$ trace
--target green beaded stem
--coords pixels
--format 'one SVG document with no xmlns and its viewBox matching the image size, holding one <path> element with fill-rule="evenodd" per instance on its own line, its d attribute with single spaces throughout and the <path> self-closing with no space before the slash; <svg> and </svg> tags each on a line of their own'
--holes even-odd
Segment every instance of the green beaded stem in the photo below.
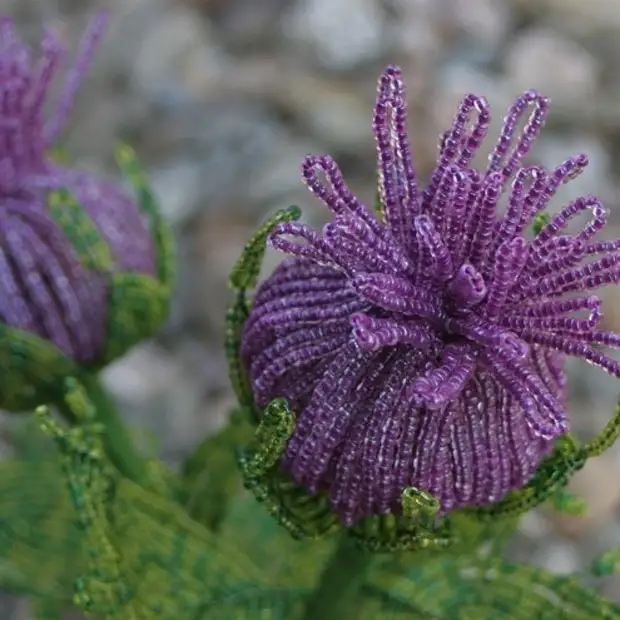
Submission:
<svg viewBox="0 0 620 620">
<path fill-rule="evenodd" d="M 374 557 L 369 552 L 358 548 L 348 537 L 342 536 L 336 549 L 326 566 L 320 581 L 309 600 L 302 620 L 341 620 L 345 618 L 355 618 L 363 604 L 359 593 L 364 581 L 368 567 L 372 564 Z"/>
<path fill-rule="evenodd" d="M 176 284 L 177 270 L 177 253 L 173 233 L 163 217 L 156 198 L 151 188 L 146 174 L 140 164 L 134 150 L 129 145 L 120 144 L 117 149 L 116 156 L 117 164 L 130 184 L 135 194 L 141 211 L 148 217 L 152 233 L 155 239 L 158 266 L 157 271 L 159 282 L 167 291 L 170 296 Z"/>
<path fill-rule="evenodd" d="M 277 225 L 297 220 L 301 217 L 301 211 L 299 207 L 293 205 L 276 213 L 264 224 L 257 230 L 245 246 L 239 259 L 233 268 L 229 278 L 229 286 L 236 291 L 245 291 L 256 287 L 266 249 L 267 239 Z"/>
<path fill-rule="evenodd" d="M 247 291 L 256 287 L 258 280 L 269 234 L 273 231 L 278 224 L 298 220 L 301 216 L 301 210 L 295 205 L 276 213 L 254 234 L 245 246 L 240 257 L 234 267 L 229 278 L 229 285 L 235 294 L 234 300 L 229 308 L 226 318 L 225 345 L 229 369 L 229 377 L 239 404 L 250 409 L 254 409 L 254 399 L 247 375 L 239 356 L 243 326 L 249 314 L 249 303 L 246 297 Z"/>
<path fill-rule="evenodd" d="M 225 334 L 225 349 L 228 361 L 229 378 L 234 392 L 239 405 L 252 411 L 255 409 L 253 393 L 248 375 L 244 368 L 239 355 L 243 326 L 249 314 L 246 297 L 244 291 L 237 291 L 233 302 L 227 311 Z"/>
<path fill-rule="evenodd" d="M 582 468 L 586 463 L 588 455 L 584 449 L 578 445 L 575 439 L 570 436 L 564 436 L 558 439 L 553 453 L 544 459 L 535 474 L 525 487 L 512 493 L 505 499 L 489 506 L 464 511 L 484 520 L 490 519 L 511 518 L 519 516 L 550 499 L 566 486 L 572 475 Z"/>
<path fill-rule="evenodd" d="M 147 463 L 135 449 L 132 437 L 120 415 L 113 400 L 99 381 L 96 375 L 83 371 L 75 375 L 80 379 L 70 378 L 65 380 L 66 394 L 63 400 L 55 404 L 67 419 L 71 419 L 75 411 L 87 411 L 94 416 L 100 428 L 101 441 L 105 448 L 107 456 L 119 471 L 137 484 L 147 487 L 150 485 L 150 477 L 147 468 Z"/>
<path fill-rule="evenodd" d="M 588 457 L 592 457 L 599 456 L 613 446 L 620 436 L 620 405 L 617 405 L 615 410 L 614 415 L 601 432 L 592 440 L 584 445 L 583 450 L 587 453 Z"/>
</svg>

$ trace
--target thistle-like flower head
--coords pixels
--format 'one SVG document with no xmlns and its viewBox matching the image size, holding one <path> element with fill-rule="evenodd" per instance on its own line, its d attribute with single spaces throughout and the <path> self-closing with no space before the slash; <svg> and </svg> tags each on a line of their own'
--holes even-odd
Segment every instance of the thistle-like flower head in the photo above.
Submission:
<svg viewBox="0 0 620 620">
<path fill-rule="evenodd" d="M 560 186 L 576 176 L 588 165 L 586 155 L 573 156 L 554 170 L 522 164 L 547 117 L 549 100 L 532 90 L 522 94 L 509 109 L 485 170 L 478 170 L 472 162 L 488 131 L 492 115 L 485 98 L 466 95 L 441 143 L 437 164 L 425 189 L 420 188 L 408 139 L 406 89 L 399 68 L 391 66 L 380 77 L 373 122 L 378 158 L 380 209 L 378 213 L 353 196 L 331 156 L 308 156 L 301 169 L 306 185 L 335 215 L 320 233 L 297 221 L 280 224 L 269 237 L 272 245 L 291 256 L 259 288 L 242 334 L 241 355 L 249 375 L 256 404 L 261 409 L 276 398 L 286 398 L 298 419 L 282 463 L 296 482 L 312 493 L 325 492 L 344 523 L 350 524 L 366 516 L 399 512 L 401 494 L 408 486 L 434 494 L 443 511 L 496 503 L 529 481 L 557 438 L 568 431 L 563 356 L 576 355 L 618 377 L 620 364 L 606 356 L 596 345 L 618 346 L 620 335 L 600 331 L 601 303 L 589 290 L 620 280 L 620 241 L 594 241 L 608 218 L 602 203 L 592 195 L 576 199 L 549 220 L 540 216 Z M 567 232 L 570 219 L 589 213 L 589 221 L 578 233 Z"/>
<path fill-rule="evenodd" d="M 103 13 L 95 19 L 85 36 L 77 58 L 51 110 L 49 93 L 63 60 L 64 49 L 54 34 L 46 33 L 38 59 L 20 39 L 14 24 L 9 18 L 0 18 L 0 328 L 35 336 L 55 346 L 63 355 L 80 364 L 92 364 L 101 360 L 114 328 L 111 314 L 116 288 L 125 273 L 154 280 L 158 270 L 157 234 L 153 229 L 155 215 L 125 192 L 98 176 L 59 164 L 51 156 L 73 106 L 78 87 L 88 69 L 108 20 Z M 2 361 L 13 346 L 7 333 L 2 332 Z M 129 329 L 123 335 L 125 349 L 131 342 L 133 333 Z M 31 368 L 31 375 L 46 374 Z M 125 313 L 131 315 L 135 307 Z"/>
</svg>

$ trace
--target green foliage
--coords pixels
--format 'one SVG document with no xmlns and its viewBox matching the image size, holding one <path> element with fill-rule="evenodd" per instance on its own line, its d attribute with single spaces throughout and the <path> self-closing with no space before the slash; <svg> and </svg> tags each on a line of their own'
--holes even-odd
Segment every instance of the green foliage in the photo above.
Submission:
<svg viewBox="0 0 620 620">
<path fill-rule="evenodd" d="M 184 502 L 185 508 L 190 516 L 211 530 L 216 531 L 227 513 L 229 500 L 235 496 L 242 486 L 236 466 L 237 462 L 237 449 L 250 441 L 254 430 L 248 422 L 248 415 L 241 408 L 231 412 L 229 422 L 216 434 L 205 439 L 183 466 L 182 479 L 186 494 Z"/>
<path fill-rule="evenodd" d="M 31 410 L 41 402 L 56 401 L 61 393 L 64 378 L 75 374 L 77 370 L 75 363 L 52 344 L 32 334 L 0 324 L 0 408 L 15 412 Z"/>
<path fill-rule="evenodd" d="M 519 620 L 564 620 L 613 619 L 620 618 L 620 611 L 593 591 L 583 587 L 575 578 L 554 576 L 538 568 L 511 563 L 496 555 L 435 553 L 423 561 L 414 557 L 384 560 L 367 579 L 364 589 L 371 597 L 379 597 L 385 601 L 385 611 L 408 608 L 420 617 L 441 620 L 493 620 L 500 618 Z"/>
<path fill-rule="evenodd" d="M 74 602 L 78 608 L 111 620 L 135 620 L 143 618 L 160 618 L 165 619 L 227 617 L 217 610 L 223 609 L 234 618 L 251 618 L 274 602 L 268 594 L 270 585 L 264 574 L 235 547 L 193 521 L 179 504 L 159 493 L 139 486 L 118 473 L 106 458 L 99 437 L 103 429 L 95 421 L 95 413 L 81 386 L 73 384 L 66 396 L 80 424 L 72 428 L 64 428 L 55 421 L 46 407 L 37 410 L 43 429 L 56 442 L 76 513 L 75 524 L 83 530 L 83 549 L 86 553 L 86 568 L 75 581 Z M 289 606 L 285 598 L 276 604 L 279 609 Z M 152 484 L 161 489 L 166 485 Z"/>
<path fill-rule="evenodd" d="M 4 504 L 0 528 L 0 586 L 31 597 L 41 618 L 57 619 L 70 603 L 103 620 L 199 620 L 224 619 L 307 620 L 329 618 L 480 620 L 497 618 L 539 620 L 620 619 L 620 610 L 571 578 L 553 576 L 539 569 L 507 562 L 500 554 L 517 526 L 514 519 L 482 521 L 460 512 L 450 522 L 456 540 L 448 550 L 431 545 L 412 551 L 374 554 L 352 546 L 356 538 L 337 536 L 297 541 L 227 474 L 234 469 L 234 447 L 247 446 L 241 453 L 249 471 L 259 475 L 274 464 L 263 448 L 290 434 L 293 418 L 283 402 L 274 403 L 258 432 L 252 435 L 250 420 L 239 409 L 232 417 L 232 423 L 202 445 L 195 459 L 187 462 L 181 482 L 160 463 L 149 468 L 149 481 L 142 487 L 121 474 L 109 461 L 101 440 L 103 428 L 83 386 L 74 380 L 68 380 L 65 406 L 72 410 L 76 425 L 63 427 L 44 406 L 36 412 L 42 428 L 54 441 L 55 450 L 32 434 L 31 428 L 17 438 L 22 458 L 0 465 L 0 487 Z M 405 515 L 431 518 L 436 507 L 430 497 L 410 491 L 404 498 Z M 596 573 L 607 574 L 618 567 L 618 552 L 609 552 L 595 564 Z M 183 503 L 176 500 L 182 483 L 186 490 Z M 191 517 L 191 506 L 200 507 Z M 212 506 L 224 498 L 223 506 Z"/>
<path fill-rule="evenodd" d="M 620 574 L 620 548 L 616 548 L 605 553 L 595 559 L 592 565 L 592 572 L 597 576 L 608 576 L 616 574 Z"/>
<path fill-rule="evenodd" d="M 65 481 L 59 475 L 59 463 L 57 453 L 48 449 L 36 458 L 26 458 L 0 463 L 0 496 L 2 500 L 2 510 L 0 518 L 0 583 L 4 589 L 28 596 L 37 602 L 45 601 L 48 608 L 56 608 L 59 612 L 70 605 L 74 580 L 85 566 L 83 534 L 76 524 L 75 513 L 68 494 Z"/>
</svg>

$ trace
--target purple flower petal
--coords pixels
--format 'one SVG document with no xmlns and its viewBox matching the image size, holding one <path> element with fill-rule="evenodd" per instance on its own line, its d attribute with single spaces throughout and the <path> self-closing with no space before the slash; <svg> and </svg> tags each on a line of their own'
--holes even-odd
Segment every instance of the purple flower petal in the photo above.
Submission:
<svg viewBox="0 0 620 620">
<path fill-rule="evenodd" d="M 350 191 L 331 157 L 307 157 L 301 173 L 311 192 L 327 205 L 334 217 L 320 233 L 300 224 L 285 224 L 271 236 L 275 246 L 296 256 L 283 264 L 260 287 L 243 334 L 242 353 L 259 407 L 278 397 L 289 397 L 299 421 L 283 462 L 293 478 L 311 492 L 325 491 L 346 525 L 368 516 L 399 511 L 401 492 L 409 485 L 436 495 L 443 511 L 495 503 L 528 482 L 559 436 L 567 432 L 565 355 L 578 356 L 620 378 L 620 364 L 594 347 L 620 347 L 620 335 L 600 330 L 601 302 L 589 290 L 620 280 L 620 241 L 593 241 L 607 223 L 607 213 L 596 197 L 579 198 L 561 210 L 533 240 L 527 231 L 561 186 L 583 171 L 588 159 L 580 153 L 554 169 L 522 166 L 548 115 L 548 99 L 530 90 L 511 105 L 485 171 L 471 167 L 491 124 L 490 106 L 482 96 L 466 95 L 442 141 L 438 161 L 425 190 L 420 189 L 407 134 L 406 91 L 399 68 L 389 67 L 379 80 L 373 127 L 378 149 L 379 192 L 386 221 L 380 221 Z M 569 220 L 589 209 L 591 217 L 579 232 L 567 233 Z M 288 233 L 302 238 L 306 244 L 296 246 L 282 239 Z M 508 209 L 498 206 L 504 193 L 508 196 Z M 317 171 L 324 173 L 327 183 L 320 182 Z"/>
</svg>

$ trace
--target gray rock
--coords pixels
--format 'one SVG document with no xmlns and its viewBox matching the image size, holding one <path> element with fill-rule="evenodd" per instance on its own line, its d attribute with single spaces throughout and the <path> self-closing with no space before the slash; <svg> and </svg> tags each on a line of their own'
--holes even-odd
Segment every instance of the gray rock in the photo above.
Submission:
<svg viewBox="0 0 620 620">
<path fill-rule="evenodd" d="M 540 14 L 547 11 L 549 15 L 548 21 L 552 23 L 566 31 L 582 35 L 595 34 L 599 31 L 620 29 L 620 14 L 617 3 L 613 0 L 591 0 L 587 3 L 580 0 L 519 0 L 522 5 L 532 10 L 533 14 Z"/>
<path fill-rule="evenodd" d="M 156 101 L 160 99 L 168 103 L 180 97 L 179 91 L 185 93 L 188 99 L 203 95 L 212 89 L 216 81 L 228 67 L 228 60 L 215 42 L 207 21 L 189 8 L 175 7 L 160 12 L 150 28 L 143 30 L 141 40 L 134 57 L 132 74 L 137 86 L 144 94 Z"/>
<path fill-rule="evenodd" d="M 171 354 L 151 342 L 136 347 L 124 357 L 105 369 L 102 374 L 102 380 L 131 426 L 135 428 L 137 438 L 151 437 L 160 449 L 155 452 L 163 455 L 184 453 L 194 442 L 196 435 L 205 435 L 209 428 L 209 419 L 200 419 L 205 388 L 202 382 L 204 369 L 196 364 L 196 351 L 181 347 Z"/>
<path fill-rule="evenodd" d="M 384 49 L 383 16 L 375 0 L 300 0 L 286 15 L 282 21 L 283 33 L 296 48 L 301 42 L 311 51 L 319 62 L 327 68 L 335 70 L 348 70 L 377 59 Z"/>
<path fill-rule="evenodd" d="M 550 205 L 550 210 L 554 212 L 560 210 L 570 201 L 582 196 L 593 194 L 599 196 L 602 200 L 611 195 L 611 182 L 608 175 L 611 167 L 609 152 L 604 148 L 599 139 L 589 134 L 577 133 L 580 128 L 577 124 L 575 133 L 571 134 L 554 135 L 548 128 L 543 131 L 533 150 L 532 159 L 551 169 L 560 165 L 568 158 L 579 153 L 584 153 L 588 156 L 589 164 L 581 175 L 559 188 Z M 550 114 L 550 121 L 554 119 L 555 101 L 553 99 Z M 580 221 L 585 224 L 587 216 L 581 219 L 575 218 L 576 222 Z"/>
<path fill-rule="evenodd" d="M 578 120 L 581 110 L 596 93 L 599 79 L 599 68 L 597 60 L 581 45 L 547 28 L 533 27 L 522 32 L 511 45 L 508 51 L 505 63 L 505 78 L 513 89 L 519 92 L 534 88 L 551 97 L 557 109 L 565 109 L 575 114 Z"/>
<path fill-rule="evenodd" d="M 536 552 L 532 562 L 539 565 L 543 568 L 554 574 L 561 575 L 566 575 L 579 570 L 581 564 L 581 560 L 578 549 L 573 545 L 566 542 L 557 542 L 544 546 Z"/>
</svg>

